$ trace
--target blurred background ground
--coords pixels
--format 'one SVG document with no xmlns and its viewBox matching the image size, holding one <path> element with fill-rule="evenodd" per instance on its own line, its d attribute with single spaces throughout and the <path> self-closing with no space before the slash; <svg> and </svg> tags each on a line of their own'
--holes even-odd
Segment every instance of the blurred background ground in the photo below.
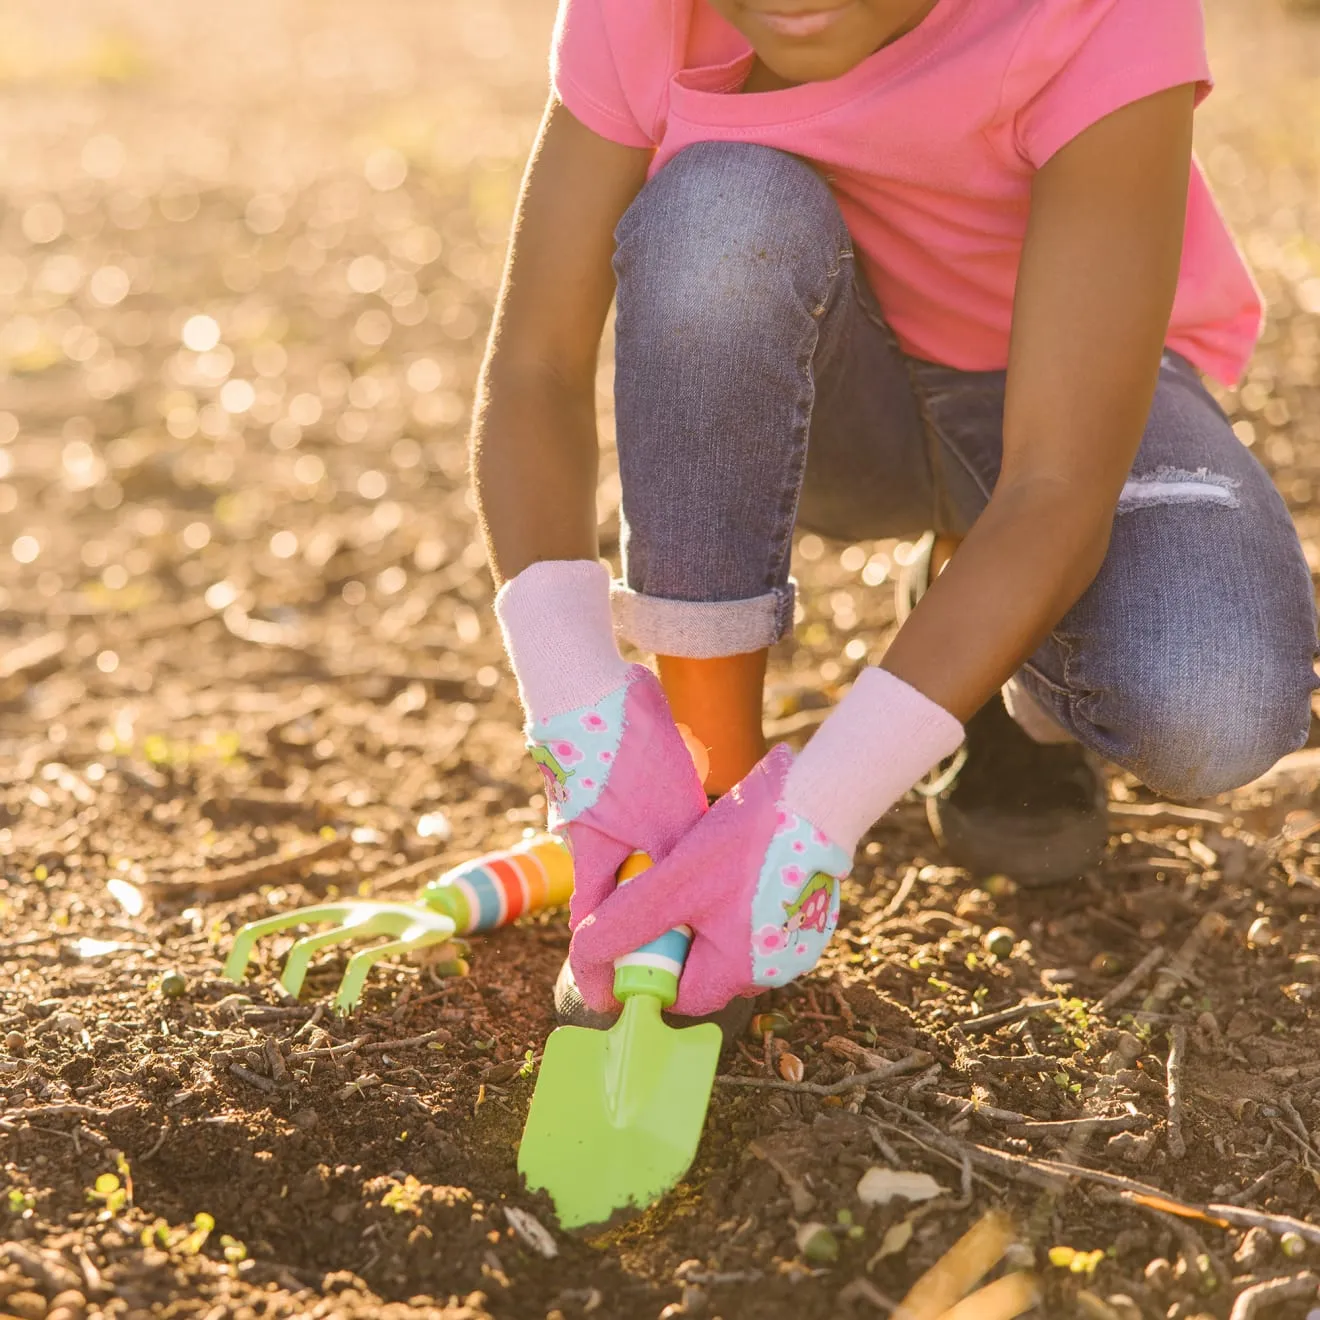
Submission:
<svg viewBox="0 0 1320 1320">
<path fill-rule="evenodd" d="M 1320 976 L 1313 761 L 1190 815 L 1114 776 L 1114 843 L 1102 871 L 1047 896 L 973 882 L 944 864 L 913 802 L 877 829 L 846 895 L 844 932 L 827 967 L 779 997 L 783 1036 L 747 1041 L 725 1068 L 764 1081 L 795 1075 L 787 1051 L 818 1084 L 920 1048 L 931 1067 L 868 1092 L 720 1089 L 692 1181 L 637 1225 L 546 1260 L 513 1231 L 501 1206 L 546 1210 L 518 1188 L 513 1159 L 566 932 L 542 919 L 476 943 L 467 980 L 403 965 L 375 976 L 364 1009 L 348 1024 L 315 1012 L 343 964 L 331 958 L 299 1006 L 282 1002 L 266 975 L 235 1001 L 217 969 L 235 924 L 334 891 L 371 890 L 415 860 L 444 865 L 513 839 L 543 814 L 489 614 L 489 583 L 464 482 L 464 426 L 517 183 L 543 97 L 548 0 L 144 4 L 139 0 L 12 0 L 0 14 L 0 1199 L 0 1313 L 25 1316 L 601 1316 L 878 1314 L 991 1203 L 1013 1208 L 1049 1285 L 1049 1316 L 1223 1316 L 1251 1283 L 1304 1270 L 1320 1245 L 1185 1221 L 1123 1199 L 1123 1185 L 1074 1178 L 1066 1192 L 1011 1159 L 1033 1156 L 1148 1183 L 1189 1202 L 1234 1200 L 1247 1211 L 1320 1219 L 1320 1076 L 1312 994 Z M 1239 434 L 1273 470 L 1320 569 L 1320 167 L 1320 25 L 1301 6 L 1208 0 L 1218 90 L 1200 116 L 1199 149 L 1270 301 L 1271 325 L 1243 389 L 1225 397 Z M 893 629 L 887 583 L 907 546 L 802 538 L 797 553 L 806 614 L 777 657 L 770 713 L 780 734 L 800 737 Z M 864 1207 L 854 1189 L 867 1166 L 928 1170 L 948 1191 L 903 1228 L 908 1206 Z M 835 1224 L 842 1254 L 827 1268 L 800 1258 L 793 1227 L 807 1217 Z M 1181 1144 L 1169 1126 L 1166 1035 L 1187 1028 Z M 978 1035 L 958 1026 L 1028 998 L 1050 1009 Z M 607 463 L 599 500 L 607 550 L 615 550 L 617 488 Z M 364 1036 L 379 1048 L 302 1061 L 292 1055 Z M 1076 1273 L 1047 1261 L 1059 1246 L 1103 1255 Z M 1011 956 L 986 947 L 992 927 L 1008 927 Z M 1101 1130 L 1030 1127 L 1102 1116 Z M 169 969 L 187 978 L 180 998 L 159 991 Z M 1308 1301 L 1260 1313 L 1302 1317 Z"/>
</svg>

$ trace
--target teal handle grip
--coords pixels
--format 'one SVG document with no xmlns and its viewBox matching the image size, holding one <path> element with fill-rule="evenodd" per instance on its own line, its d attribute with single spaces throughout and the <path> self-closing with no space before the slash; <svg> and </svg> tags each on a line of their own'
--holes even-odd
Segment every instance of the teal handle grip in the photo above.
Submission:
<svg viewBox="0 0 1320 1320">
<path fill-rule="evenodd" d="M 664 1008 L 670 1006 L 677 997 L 679 980 L 692 938 L 690 927 L 683 926 L 672 929 L 630 954 L 615 961 L 614 995 L 621 1002 L 634 995 L 644 994 L 656 997 Z"/>
<path fill-rule="evenodd" d="M 661 1007 L 669 1007 L 677 997 L 679 980 L 692 939 L 692 930 L 685 925 L 670 930 L 633 952 L 615 961 L 614 995 L 621 1003 L 636 995 L 649 995 L 659 1000 Z M 641 852 L 632 855 L 619 870 L 618 884 L 623 885 L 647 869 L 653 863 Z"/>
</svg>

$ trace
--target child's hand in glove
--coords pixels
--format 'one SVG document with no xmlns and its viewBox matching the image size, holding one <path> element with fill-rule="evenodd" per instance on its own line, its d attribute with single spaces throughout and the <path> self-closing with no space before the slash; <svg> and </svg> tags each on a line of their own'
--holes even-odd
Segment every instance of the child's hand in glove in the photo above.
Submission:
<svg viewBox="0 0 1320 1320">
<path fill-rule="evenodd" d="M 839 888 L 861 835 L 899 796 L 962 741 L 962 727 L 952 716 L 901 680 L 881 669 L 868 669 L 797 760 L 787 746 L 776 746 L 739 784 L 696 823 L 664 860 L 603 900 L 592 914 L 576 926 L 569 957 L 584 999 L 593 1009 L 611 1009 L 612 963 L 674 926 L 687 925 L 694 933 L 673 1011 L 694 1016 L 717 1012 L 733 998 L 783 984 L 812 969 L 834 931 L 838 919 Z"/>
<path fill-rule="evenodd" d="M 548 561 L 532 565 L 501 589 L 496 606 L 527 714 L 528 747 L 544 778 L 551 827 L 567 839 L 575 860 L 571 923 L 575 927 L 614 888 L 616 872 L 630 853 L 640 849 L 659 861 L 706 811 L 706 798 L 690 754 L 674 722 L 656 676 L 644 666 L 626 664 L 613 641 L 606 569 L 593 561 Z"/>
</svg>

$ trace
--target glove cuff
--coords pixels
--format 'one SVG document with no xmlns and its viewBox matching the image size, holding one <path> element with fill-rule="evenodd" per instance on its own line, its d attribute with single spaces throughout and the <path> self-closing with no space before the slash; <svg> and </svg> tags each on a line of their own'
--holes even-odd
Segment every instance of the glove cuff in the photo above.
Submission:
<svg viewBox="0 0 1320 1320">
<path fill-rule="evenodd" d="M 627 679 L 629 667 L 620 654 L 614 639 L 609 595 L 610 579 L 606 568 L 596 560 L 582 560 L 536 562 L 502 586 L 495 599 L 495 609 L 528 721 L 541 722 L 568 711 L 590 706 L 620 687 Z"/>
<path fill-rule="evenodd" d="M 940 760 L 952 754 L 964 739 L 964 728 L 955 717 L 895 675 L 878 668 L 866 668 L 794 762 L 785 780 L 783 802 L 851 855 L 866 830 Z"/>
</svg>

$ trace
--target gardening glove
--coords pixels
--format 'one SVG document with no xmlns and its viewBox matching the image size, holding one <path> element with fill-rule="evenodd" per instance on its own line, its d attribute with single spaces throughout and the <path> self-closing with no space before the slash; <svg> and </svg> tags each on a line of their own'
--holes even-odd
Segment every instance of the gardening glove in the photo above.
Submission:
<svg viewBox="0 0 1320 1320">
<path fill-rule="evenodd" d="M 613 1008 L 611 964 L 674 926 L 688 926 L 694 934 L 672 1011 L 697 1017 L 719 1011 L 734 997 L 785 984 L 813 968 L 837 926 L 840 888 L 861 835 L 912 785 L 961 743 L 964 729 L 952 715 L 891 673 L 868 668 L 797 759 L 787 745 L 776 746 L 684 836 L 665 860 L 608 896 L 575 930 L 569 958 L 586 1003 L 598 1010 Z"/>
<path fill-rule="evenodd" d="M 527 745 L 544 778 L 550 828 L 566 840 L 574 859 L 574 885 L 569 924 L 575 928 L 615 886 L 616 873 L 629 854 L 639 849 L 657 860 L 667 856 L 679 838 L 706 812 L 707 802 L 698 774 L 655 675 L 646 666 L 624 662 L 614 641 L 609 601 L 609 575 L 601 564 L 588 560 L 536 562 L 503 586 L 496 597 L 496 609 L 527 716 Z"/>
</svg>

